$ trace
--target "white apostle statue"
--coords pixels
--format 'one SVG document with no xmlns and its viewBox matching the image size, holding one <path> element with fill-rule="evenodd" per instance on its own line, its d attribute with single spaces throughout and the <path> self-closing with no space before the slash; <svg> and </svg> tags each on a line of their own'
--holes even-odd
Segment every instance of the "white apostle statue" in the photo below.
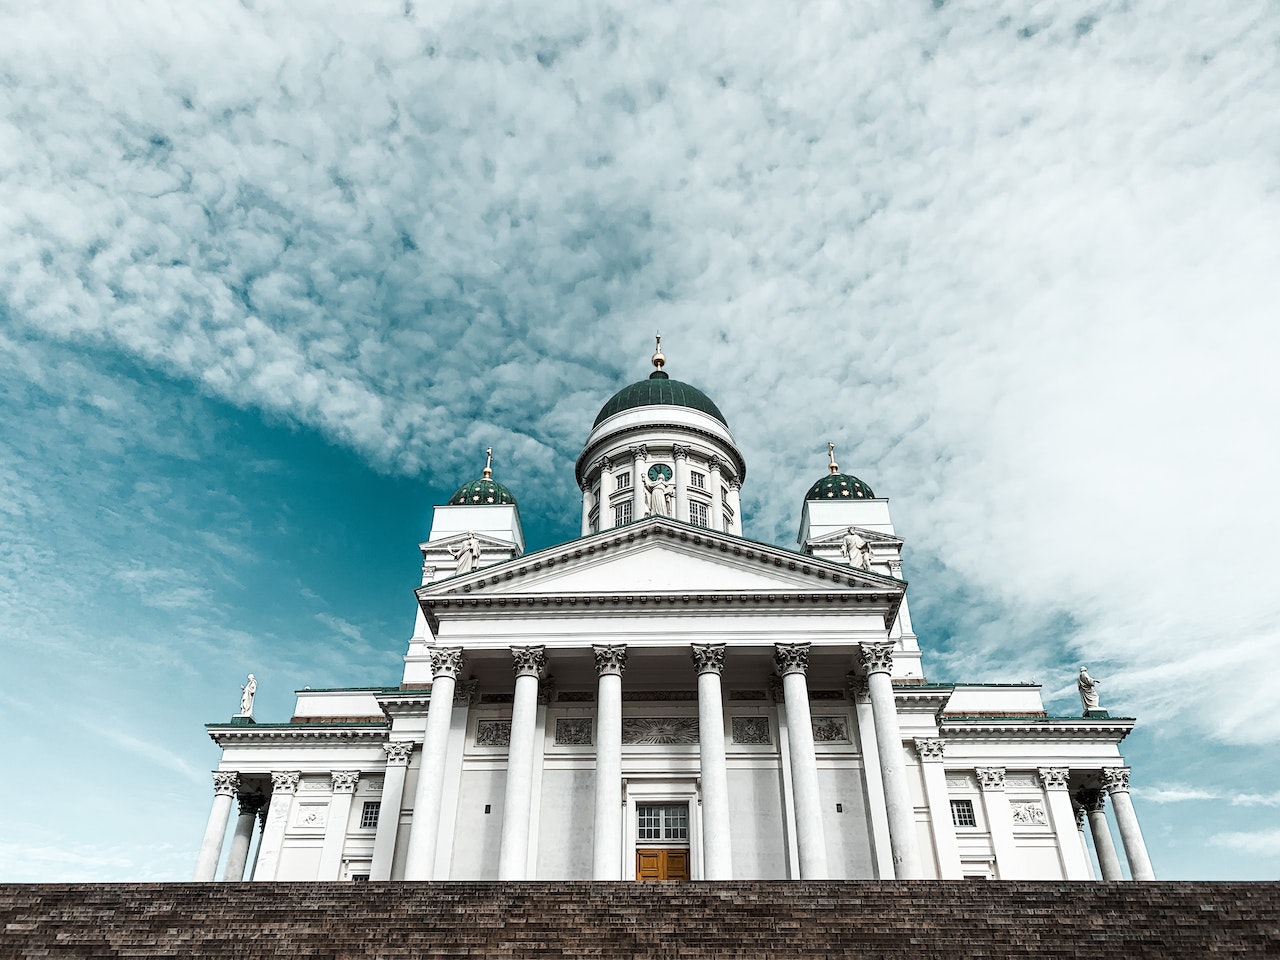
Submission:
<svg viewBox="0 0 1280 960">
<path fill-rule="evenodd" d="M 453 547 L 448 547 L 450 554 L 456 559 L 455 575 L 469 572 L 475 568 L 480 559 L 480 546 L 473 532 L 468 532 L 459 549 L 455 551 Z"/>
<path fill-rule="evenodd" d="M 253 674 L 249 674 L 247 678 L 247 683 L 241 686 L 242 693 L 240 704 L 240 712 L 235 716 L 251 718 L 252 716 L 254 699 L 256 694 L 257 682 Z"/>
<path fill-rule="evenodd" d="M 1081 666 L 1078 678 L 1078 689 L 1081 697 L 1083 708 L 1086 713 L 1100 709 L 1100 698 L 1097 691 L 1100 681 L 1092 678 L 1089 674 L 1086 666 Z"/>
<path fill-rule="evenodd" d="M 849 561 L 851 566 L 871 571 L 872 550 L 868 542 L 858 533 L 854 527 L 849 527 L 847 532 L 841 543 L 841 555 Z"/>
<path fill-rule="evenodd" d="M 642 477 L 647 494 L 646 503 L 648 516 L 672 516 L 672 502 L 675 492 L 660 475 L 652 483 Z"/>
</svg>

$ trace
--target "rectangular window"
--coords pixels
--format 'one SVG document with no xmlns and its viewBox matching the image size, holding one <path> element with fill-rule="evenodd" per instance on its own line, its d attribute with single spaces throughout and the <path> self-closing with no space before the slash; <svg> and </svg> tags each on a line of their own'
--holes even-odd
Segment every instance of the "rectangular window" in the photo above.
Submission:
<svg viewBox="0 0 1280 960">
<path fill-rule="evenodd" d="M 629 500 L 619 504 L 614 507 L 615 521 L 614 525 L 619 526 L 630 523 L 633 516 L 633 503 Z"/>
<path fill-rule="evenodd" d="M 706 489 L 706 474 L 696 471 L 691 471 L 690 476 L 690 483 L 692 487 L 699 489 Z"/>
<path fill-rule="evenodd" d="M 625 472 L 616 475 L 615 480 L 616 481 L 615 490 L 619 491 L 632 488 L 631 472 Z"/>
<path fill-rule="evenodd" d="M 688 840 L 688 807 L 684 804 L 637 804 L 637 838 L 641 840 L 657 841 Z"/>
<path fill-rule="evenodd" d="M 352 882 L 369 882 L 370 878 L 370 874 L 354 874 L 350 877 Z"/>
<path fill-rule="evenodd" d="M 952 799 L 950 803 L 953 825 L 957 827 L 976 827 L 976 820 L 972 801 L 967 799 Z"/>
<path fill-rule="evenodd" d="M 689 519 L 691 524 L 704 527 L 709 527 L 708 516 L 708 508 L 706 504 L 695 501 L 690 501 L 689 506 Z"/>
<path fill-rule="evenodd" d="M 360 829 L 373 829 L 377 827 L 380 813 L 380 801 L 366 801 L 363 805 L 360 823 Z"/>
</svg>

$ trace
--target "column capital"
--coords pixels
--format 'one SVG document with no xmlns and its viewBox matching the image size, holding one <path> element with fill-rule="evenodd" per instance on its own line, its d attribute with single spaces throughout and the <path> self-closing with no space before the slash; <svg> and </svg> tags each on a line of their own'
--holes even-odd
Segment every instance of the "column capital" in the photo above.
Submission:
<svg viewBox="0 0 1280 960">
<path fill-rule="evenodd" d="M 435 578 L 437 568 L 436 565 L 425 563 L 422 566 L 422 573 L 424 582 L 429 582 Z"/>
<path fill-rule="evenodd" d="M 334 793 L 340 793 L 353 794 L 359 781 L 360 771 L 331 771 L 332 788 Z"/>
<path fill-rule="evenodd" d="M 1078 792 L 1075 796 L 1076 801 L 1086 813 L 1102 812 L 1105 808 L 1106 793 L 1098 789 L 1086 789 Z"/>
<path fill-rule="evenodd" d="M 901 579 L 902 569 L 902 559 L 890 559 L 888 562 L 890 573 L 895 579 Z"/>
<path fill-rule="evenodd" d="M 271 775 L 273 796 L 284 794 L 292 794 L 296 792 L 301 776 L 300 771 L 273 771 Z"/>
<path fill-rule="evenodd" d="M 846 682 L 849 694 L 856 702 L 861 703 L 869 702 L 870 696 L 870 690 L 868 680 L 866 675 L 855 671 L 851 671 L 846 674 Z"/>
<path fill-rule="evenodd" d="M 510 648 L 513 658 L 513 669 L 516 677 L 530 675 L 537 677 L 541 675 L 547 663 L 544 646 L 514 646 Z"/>
<path fill-rule="evenodd" d="M 807 670 L 810 645 L 806 643 L 799 643 L 795 644 L 775 644 L 774 659 L 779 675 L 784 677 L 791 674 L 806 674 Z"/>
<path fill-rule="evenodd" d="M 673 458 L 677 460 L 687 460 L 690 450 L 690 448 L 686 445 L 674 444 L 672 448 L 673 454 Z"/>
<path fill-rule="evenodd" d="M 1130 772 L 1129 768 L 1118 767 L 1114 768 L 1104 768 L 1101 772 L 1101 786 L 1110 795 L 1129 792 L 1129 782 Z"/>
<path fill-rule="evenodd" d="M 648 452 L 646 443 L 634 446 L 628 447 L 628 452 L 632 458 L 633 462 L 639 462 L 646 461 L 648 457 Z"/>
<path fill-rule="evenodd" d="M 257 814 L 262 810 L 266 803 L 267 797 L 259 793 L 240 793 L 238 797 L 239 814 L 243 816 L 247 815 L 251 816 Z"/>
<path fill-rule="evenodd" d="M 740 491 L 742 486 L 741 479 L 736 476 L 729 479 L 728 486 L 731 491 Z"/>
<path fill-rule="evenodd" d="M 1044 790 L 1068 790 L 1070 773 L 1069 768 L 1038 768 L 1038 775 Z"/>
<path fill-rule="evenodd" d="M 893 658 L 894 642 L 881 642 L 877 643 L 862 644 L 860 648 L 860 655 L 865 672 L 869 675 L 876 673 L 891 673 L 893 665 Z"/>
<path fill-rule="evenodd" d="M 697 674 L 712 672 L 718 675 L 722 673 L 725 661 L 726 644 L 694 644 L 691 648 L 692 657 Z"/>
<path fill-rule="evenodd" d="M 708 461 L 708 466 L 711 471 L 718 473 L 722 470 L 725 465 L 725 461 L 717 455 L 712 455 Z"/>
<path fill-rule="evenodd" d="M 922 761 L 931 762 L 942 762 L 944 758 L 945 742 L 940 738 L 914 738 L 914 744 Z"/>
<path fill-rule="evenodd" d="M 627 649 L 625 645 L 592 645 L 594 655 L 598 676 L 614 675 L 621 676 L 625 668 L 627 657 Z"/>
<path fill-rule="evenodd" d="M 215 796 L 233 796 L 237 793 L 239 785 L 239 773 L 232 771 L 213 771 L 213 779 Z"/>
<path fill-rule="evenodd" d="M 381 745 L 386 757 L 387 766 L 407 766 L 410 761 L 411 755 L 415 745 L 414 741 L 392 741 Z"/>
<path fill-rule="evenodd" d="M 994 790 L 1003 791 L 1005 787 L 1005 769 L 997 767 L 980 767 L 975 770 L 982 790 Z"/>
<path fill-rule="evenodd" d="M 475 696 L 478 686 L 479 681 L 473 678 L 463 681 L 458 681 L 455 686 L 453 701 L 454 706 L 460 706 L 469 705 Z"/>
<path fill-rule="evenodd" d="M 1087 810 L 1083 805 L 1073 798 L 1072 801 L 1072 808 L 1077 828 L 1079 831 L 1083 832 L 1085 828 L 1087 817 Z"/>
<path fill-rule="evenodd" d="M 610 457 L 606 456 L 601 456 L 596 464 L 601 470 L 607 471 L 612 470 L 613 463 Z M 607 497 L 607 491 L 602 490 L 602 498 Z"/>
<path fill-rule="evenodd" d="M 442 647 L 430 649 L 430 658 L 433 678 L 446 677 L 457 679 L 462 669 L 464 660 L 462 647 Z"/>
</svg>

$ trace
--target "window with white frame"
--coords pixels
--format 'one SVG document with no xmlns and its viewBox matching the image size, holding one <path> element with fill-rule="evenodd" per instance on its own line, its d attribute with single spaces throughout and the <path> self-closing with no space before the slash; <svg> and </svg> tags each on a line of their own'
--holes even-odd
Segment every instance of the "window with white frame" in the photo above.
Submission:
<svg viewBox="0 0 1280 960">
<path fill-rule="evenodd" d="M 704 503 L 690 500 L 689 505 L 689 522 L 695 525 L 705 527 L 709 527 L 708 514 L 708 506 Z"/>
<path fill-rule="evenodd" d="M 614 508 L 615 521 L 614 525 L 619 526 L 630 523 L 633 517 L 633 503 L 629 500 L 618 504 Z"/>
<path fill-rule="evenodd" d="M 706 475 L 698 471 L 690 471 L 690 485 L 695 488 L 700 489 L 706 489 Z"/>
<path fill-rule="evenodd" d="M 642 841 L 688 841 L 688 806 L 684 804 L 637 804 L 637 840 Z"/>
<path fill-rule="evenodd" d="M 615 490 L 619 491 L 632 488 L 631 472 L 624 472 L 615 475 Z"/>
<path fill-rule="evenodd" d="M 380 801 L 364 801 L 362 810 L 360 824 L 360 829 L 373 829 L 377 827 L 380 814 Z"/>
<path fill-rule="evenodd" d="M 966 799 L 952 799 L 950 803 L 953 825 L 957 827 L 977 827 L 973 801 Z"/>
</svg>

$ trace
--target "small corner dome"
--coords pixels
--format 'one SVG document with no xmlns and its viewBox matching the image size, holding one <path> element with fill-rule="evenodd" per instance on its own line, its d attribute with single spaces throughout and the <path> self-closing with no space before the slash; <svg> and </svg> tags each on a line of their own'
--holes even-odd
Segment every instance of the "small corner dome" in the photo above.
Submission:
<svg viewBox="0 0 1280 960">
<path fill-rule="evenodd" d="M 490 478 L 483 478 L 463 484 L 448 500 L 448 505 L 477 505 L 516 504 L 516 499 L 506 486 Z"/>
<path fill-rule="evenodd" d="M 875 495 L 869 487 L 855 476 L 839 473 L 825 475 L 811 487 L 805 497 L 805 501 L 821 501 L 835 499 L 874 499 Z"/>
<path fill-rule="evenodd" d="M 597 426 L 608 418 L 626 410 L 653 405 L 683 406 L 708 414 L 728 427 L 727 420 L 712 400 L 697 388 L 669 377 L 666 373 L 659 369 L 654 371 L 648 379 L 631 384 L 619 391 L 602 407 L 593 424 Z"/>
</svg>

